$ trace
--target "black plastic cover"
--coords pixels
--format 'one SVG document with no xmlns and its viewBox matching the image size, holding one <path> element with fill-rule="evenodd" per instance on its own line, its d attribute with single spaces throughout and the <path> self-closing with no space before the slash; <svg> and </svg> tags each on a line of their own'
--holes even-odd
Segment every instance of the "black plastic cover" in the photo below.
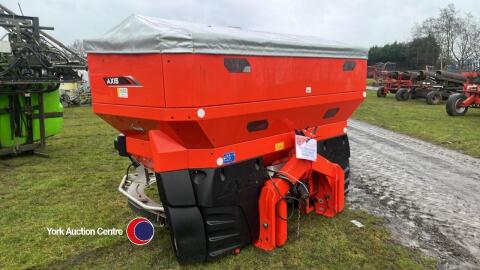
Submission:
<svg viewBox="0 0 480 270">
<path fill-rule="evenodd" d="M 129 155 L 126 148 L 126 136 L 123 134 L 119 134 L 115 140 L 114 141 L 114 148 L 118 151 L 119 155 L 124 157 L 128 157 Z"/>
<path fill-rule="evenodd" d="M 347 135 L 337 137 L 317 142 L 317 153 L 332 162 L 340 165 L 344 170 L 349 166 L 350 150 L 349 143 Z"/>
<path fill-rule="evenodd" d="M 192 179 L 197 199 L 198 205 L 202 207 L 229 206 L 236 205 L 240 207 L 245 214 L 248 225 L 250 229 L 252 239 L 256 239 L 258 235 L 258 200 L 260 196 L 261 189 L 264 184 L 264 174 L 263 159 L 259 158 L 242 162 L 218 169 L 214 169 L 196 170 L 192 172 Z"/>
<path fill-rule="evenodd" d="M 160 173 L 156 175 L 159 194 L 163 203 L 170 206 L 176 207 L 191 206 L 195 206 L 196 202 L 195 197 L 190 178 L 189 170 L 181 170 L 179 171 L 175 171 Z"/>
<path fill-rule="evenodd" d="M 171 233 L 171 237 L 172 245 L 179 262 L 184 263 L 200 262 L 205 260 L 207 251 L 206 246 L 205 231 L 203 219 L 198 207 L 165 207 L 169 229 Z"/>
<path fill-rule="evenodd" d="M 238 204 L 246 200 L 250 200 L 254 197 L 258 198 L 264 182 L 264 177 L 263 158 L 256 159 L 240 162 L 232 165 L 217 169 L 210 169 L 192 170 L 192 180 L 199 206 L 208 207 L 233 205 Z"/>
<path fill-rule="evenodd" d="M 237 206 L 229 206 L 227 207 L 220 207 L 202 208 L 202 212 L 205 224 L 207 251 L 207 260 L 212 260 L 224 255 L 232 253 L 235 249 L 251 243 L 252 239 L 251 240 L 248 224 L 241 208 Z"/>
<path fill-rule="evenodd" d="M 264 167 L 262 158 L 258 158 L 215 169 L 197 169 L 158 173 L 157 182 L 161 199 L 166 211 L 167 217 L 171 231 L 173 245 L 180 262 L 197 262 L 214 259 L 230 253 L 237 248 L 247 245 L 259 237 L 259 209 L 258 202 L 261 190 L 264 184 Z M 181 246 L 179 240 L 183 241 Z"/>
</svg>

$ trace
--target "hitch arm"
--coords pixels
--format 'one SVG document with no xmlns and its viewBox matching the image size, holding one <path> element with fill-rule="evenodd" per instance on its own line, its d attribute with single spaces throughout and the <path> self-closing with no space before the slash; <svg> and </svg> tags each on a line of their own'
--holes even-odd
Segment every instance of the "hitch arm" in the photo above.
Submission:
<svg viewBox="0 0 480 270">
<path fill-rule="evenodd" d="M 344 206 L 344 173 L 342 168 L 337 164 L 330 162 L 319 154 L 314 162 L 298 159 L 293 155 L 277 174 L 287 177 L 288 180 L 278 177 L 274 177 L 267 181 L 262 189 L 259 201 L 259 223 L 260 228 L 259 239 L 253 244 L 259 248 L 268 251 L 284 245 L 287 239 L 287 203 L 285 198 L 289 193 L 291 186 L 300 180 L 308 186 L 309 197 L 304 200 L 301 207 L 302 211 L 307 214 L 314 210 L 317 214 L 332 217 L 343 210 Z"/>
</svg>

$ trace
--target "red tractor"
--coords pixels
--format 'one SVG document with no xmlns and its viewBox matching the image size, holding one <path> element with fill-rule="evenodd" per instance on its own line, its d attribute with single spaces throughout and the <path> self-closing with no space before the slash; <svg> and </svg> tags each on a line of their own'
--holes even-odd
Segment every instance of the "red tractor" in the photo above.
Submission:
<svg viewBox="0 0 480 270">
<path fill-rule="evenodd" d="M 463 74 L 467 78 L 467 82 L 464 85 L 463 89 L 463 93 L 459 93 L 453 94 L 448 98 L 446 105 L 446 111 L 448 115 L 453 116 L 462 116 L 466 114 L 469 108 L 480 108 L 480 72 L 468 72 Z"/>
<path fill-rule="evenodd" d="M 287 240 L 287 203 L 297 202 L 302 212 L 332 217 L 344 210 L 344 193 L 348 190 L 349 160 L 350 152 L 347 134 L 347 120 L 366 96 L 367 51 L 360 48 L 348 47 L 316 38 L 276 34 L 225 27 L 202 26 L 189 23 L 133 15 L 100 39 L 85 41 L 88 58 L 94 112 L 120 132 L 115 143 L 118 153 L 132 161 L 118 188 L 135 212 L 168 227 L 176 257 L 181 263 L 207 261 L 232 253 L 249 244 L 268 251 L 284 245 Z M 145 195 L 145 188 L 158 188 L 159 199 L 155 200 Z"/>
</svg>

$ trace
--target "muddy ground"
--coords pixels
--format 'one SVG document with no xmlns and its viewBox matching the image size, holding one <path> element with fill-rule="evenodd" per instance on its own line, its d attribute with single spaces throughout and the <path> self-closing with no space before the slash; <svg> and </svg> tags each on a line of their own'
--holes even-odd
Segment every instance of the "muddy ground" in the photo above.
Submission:
<svg viewBox="0 0 480 270">
<path fill-rule="evenodd" d="M 349 123 L 349 134 L 352 157 L 351 162 L 351 181 L 353 188 L 347 201 L 355 208 L 362 208 L 375 215 L 382 217 L 393 234 L 402 244 L 421 250 L 430 256 L 440 258 L 440 269 L 480 269 L 480 160 L 419 140 L 358 121 L 352 120 Z"/>
</svg>

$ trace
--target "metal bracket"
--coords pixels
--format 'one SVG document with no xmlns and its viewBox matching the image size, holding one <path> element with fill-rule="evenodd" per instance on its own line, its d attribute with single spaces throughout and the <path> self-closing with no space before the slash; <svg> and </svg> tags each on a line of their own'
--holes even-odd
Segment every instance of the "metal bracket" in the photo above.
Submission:
<svg viewBox="0 0 480 270">
<path fill-rule="evenodd" d="M 119 191 L 136 207 L 140 209 L 165 219 L 165 215 L 164 208 L 161 204 L 149 198 L 145 193 L 145 188 L 149 187 L 156 182 L 155 176 L 145 174 L 145 169 L 142 165 L 136 168 L 135 173 L 126 175 L 123 178 L 118 188 Z M 148 178 L 148 184 L 147 181 L 147 176 Z"/>
</svg>

